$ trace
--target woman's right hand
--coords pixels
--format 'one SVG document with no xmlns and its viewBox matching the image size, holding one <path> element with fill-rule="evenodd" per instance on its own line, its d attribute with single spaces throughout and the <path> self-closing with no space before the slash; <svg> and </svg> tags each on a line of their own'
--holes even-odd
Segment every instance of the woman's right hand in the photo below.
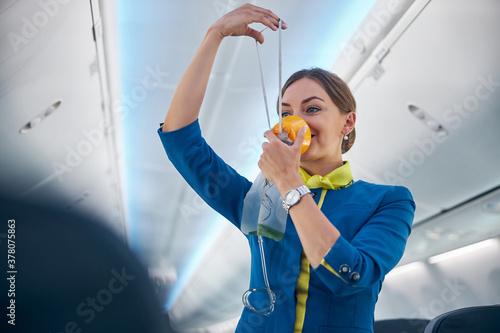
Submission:
<svg viewBox="0 0 500 333">
<path fill-rule="evenodd" d="M 249 27 L 250 23 L 260 23 L 270 28 L 275 31 L 279 26 L 279 17 L 269 10 L 249 4 L 245 4 L 223 16 L 211 26 L 189 66 L 178 84 L 165 119 L 162 131 L 165 132 L 177 130 L 194 122 L 199 116 L 199 114 L 217 51 L 223 38 L 227 36 L 240 36 L 244 35 L 249 36 L 257 40 L 258 42 L 263 43 L 264 39 L 263 35 L 259 32 Z M 288 28 L 286 24 L 282 21 L 282 29 Z"/>
<path fill-rule="evenodd" d="M 275 31 L 278 29 L 280 18 L 271 11 L 248 3 L 228 13 L 215 22 L 210 28 L 212 30 L 220 34 L 221 38 L 229 36 L 249 36 L 255 39 L 262 44 L 264 41 L 264 37 L 260 32 L 249 27 L 250 23 L 261 23 Z M 282 21 L 282 28 L 287 29 L 287 24 Z"/>
</svg>

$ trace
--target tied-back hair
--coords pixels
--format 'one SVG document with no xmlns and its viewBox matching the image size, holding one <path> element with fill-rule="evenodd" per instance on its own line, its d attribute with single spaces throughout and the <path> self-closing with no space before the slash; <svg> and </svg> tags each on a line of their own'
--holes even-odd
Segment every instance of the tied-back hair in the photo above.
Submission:
<svg viewBox="0 0 500 333">
<path fill-rule="evenodd" d="M 305 69 L 298 71 L 291 75 L 285 83 L 281 92 L 282 97 L 287 88 L 294 82 L 304 78 L 309 78 L 314 80 L 322 86 L 329 96 L 334 104 L 336 105 L 343 114 L 356 111 L 356 102 L 354 97 L 347 84 L 339 77 L 333 73 L 323 69 L 315 67 L 310 69 Z M 342 140 L 342 154 L 347 153 L 354 143 L 356 136 L 355 128 L 348 134 L 348 140 Z"/>
</svg>

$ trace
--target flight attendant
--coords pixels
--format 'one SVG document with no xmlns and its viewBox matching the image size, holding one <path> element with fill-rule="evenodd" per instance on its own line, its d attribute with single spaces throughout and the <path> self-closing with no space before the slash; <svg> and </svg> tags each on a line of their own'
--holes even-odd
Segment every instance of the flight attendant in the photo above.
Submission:
<svg viewBox="0 0 500 333">
<path fill-rule="evenodd" d="M 405 187 L 378 185 L 353 179 L 348 161 L 343 161 L 342 154 L 349 150 L 355 140 L 356 103 L 346 83 L 333 73 L 317 68 L 295 72 L 288 80 L 282 90 L 283 118 L 292 115 L 305 119 L 311 134 L 310 147 L 301 155 L 306 128 L 299 129 L 294 145 L 286 145 L 270 131 L 265 132 L 266 141 L 262 146 L 263 152 L 258 163 L 264 177 L 274 185 L 280 195 L 268 198 L 271 206 L 285 208 L 284 233 L 279 240 L 246 234 L 252 254 L 250 289 L 258 289 L 268 283 L 275 296 L 270 313 L 255 311 L 267 296 L 256 296 L 250 300 L 256 308 L 244 307 L 236 332 L 373 332 L 375 304 L 385 276 L 400 260 L 410 233 L 415 207 L 411 194 Z M 261 43 L 265 40 L 261 33 L 249 27 L 250 23 L 261 23 L 274 31 L 278 30 L 280 18 L 270 10 L 247 4 L 222 17 L 209 28 L 195 56 L 179 83 L 162 126 L 158 132 L 170 160 L 194 190 L 214 209 L 240 229 L 247 196 L 253 184 L 224 162 L 206 143 L 201 134 L 198 118 L 210 74 L 217 51 L 223 39 L 229 36 L 249 36 Z M 259 239 L 263 239 L 262 244 L 266 260 L 260 260 Z M 223 176 L 226 182 L 217 182 Z M 282 28 L 287 29 L 286 23 L 282 22 Z"/>
</svg>

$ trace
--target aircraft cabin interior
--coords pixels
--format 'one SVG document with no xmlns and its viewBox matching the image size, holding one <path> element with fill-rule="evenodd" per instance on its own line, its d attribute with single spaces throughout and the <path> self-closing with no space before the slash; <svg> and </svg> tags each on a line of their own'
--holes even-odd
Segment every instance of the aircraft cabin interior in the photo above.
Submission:
<svg viewBox="0 0 500 333">
<path fill-rule="evenodd" d="M 265 38 L 262 45 L 249 36 L 228 36 L 222 40 L 209 75 L 198 121 L 204 140 L 230 168 L 252 183 L 261 172 L 259 161 L 268 140 L 263 134 L 280 121 L 276 107 L 283 84 L 295 71 L 317 67 L 338 75 L 348 86 L 356 101 L 356 143 L 341 158 L 350 164 L 354 186 L 359 182 L 401 186 L 409 190 L 416 206 L 403 253 L 383 279 L 373 312 L 373 328 L 336 330 L 326 327 L 320 332 L 494 332 L 474 329 L 474 324 L 500 327 L 500 0 L 335 0 L 283 1 L 203 0 L 0 0 L 0 167 L 2 287 L 2 324 L 6 332 L 170 332 L 202 333 L 237 332 L 271 332 L 252 322 L 241 327 L 242 313 L 250 313 L 243 302 L 251 280 L 267 271 L 261 267 L 257 240 L 251 251 L 246 235 L 202 199 L 182 173 L 203 157 L 198 155 L 178 171 L 162 143 L 162 125 L 182 78 L 213 23 L 242 6 L 270 9 L 287 25 L 274 30 L 259 22 L 249 24 Z M 215 174 L 207 190 L 213 201 L 234 189 L 224 174 Z M 398 251 L 391 242 L 381 241 L 384 253 Z M 309 332 L 306 302 L 304 323 L 298 331 Z M 276 302 L 265 320 L 279 312 L 280 302 Z M 444 330 L 450 313 L 456 325 Z M 273 286 L 272 261 L 266 262 Z M 307 265 L 307 271 L 316 272 L 316 267 Z"/>
</svg>

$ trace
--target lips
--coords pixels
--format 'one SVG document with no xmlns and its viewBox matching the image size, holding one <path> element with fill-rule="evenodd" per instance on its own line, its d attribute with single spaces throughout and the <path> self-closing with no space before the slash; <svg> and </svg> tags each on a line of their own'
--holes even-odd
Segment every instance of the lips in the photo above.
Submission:
<svg viewBox="0 0 500 333">
<path fill-rule="evenodd" d="M 314 142 L 316 142 L 316 138 L 315 140 L 316 135 L 311 133 L 311 137 L 310 146 L 313 145 Z"/>
</svg>

